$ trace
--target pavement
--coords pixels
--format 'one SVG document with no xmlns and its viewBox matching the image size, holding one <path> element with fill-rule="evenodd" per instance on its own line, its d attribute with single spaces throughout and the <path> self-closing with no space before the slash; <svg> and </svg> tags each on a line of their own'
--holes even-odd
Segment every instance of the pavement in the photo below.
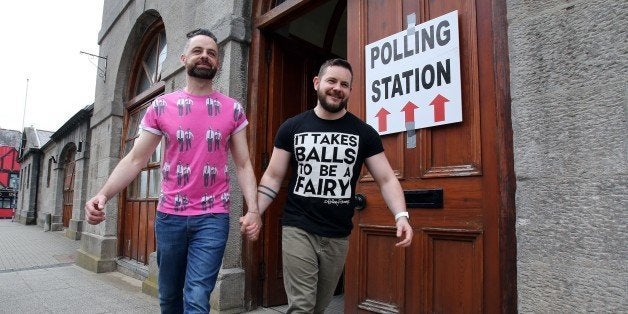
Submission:
<svg viewBox="0 0 628 314">
<path fill-rule="evenodd" d="M 159 313 L 158 300 L 141 292 L 141 281 L 117 272 L 96 274 L 75 265 L 76 252 L 81 242 L 68 239 L 62 231 L 46 232 L 39 226 L 27 226 L 5 219 L 0 219 L 0 313 Z"/>
<path fill-rule="evenodd" d="M 86 270 L 74 264 L 80 242 L 67 238 L 62 231 L 44 231 L 42 227 L 34 225 L 23 225 L 7 219 L 0 219 L 0 314 L 61 313 L 160 313 L 157 299 L 141 292 L 141 281 L 118 272 L 102 273 L 98 274 Z M 343 303 L 343 296 L 336 296 L 325 313 L 342 313 Z M 260 308 L 246 313 L 263 314 L 274 314 L 285 313 L 286 305 L 272 308 Z"/>
</svg>

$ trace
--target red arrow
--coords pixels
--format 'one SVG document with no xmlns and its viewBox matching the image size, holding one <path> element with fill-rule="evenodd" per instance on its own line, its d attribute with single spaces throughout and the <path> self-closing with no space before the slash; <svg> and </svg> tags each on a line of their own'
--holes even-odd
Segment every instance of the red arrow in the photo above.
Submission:
<svg viewBox="0 0 628 314">
<path fill-rule="evenodd" d="M 414 113 L 415 109 L 420 108 L 413 103 L 409 101 L 402 109 L 401 111 L 405 111 L 405 122 L 414 122 L 415 120 Z"/>
<path fill-rule="evenodd" d="M 435 97 L 435 99 L 429 104 L 434 106 L 434 122 L 438 122 L 446 120 L 445 119 L 445 103 L 449 101 L 448 99 L 443 96 L 439 94 Z"/>
<path fill-rule="evenodd" d="M 379 132 L 383 132 L 387 130 L 387 116 L 391 113 L 382 107 L 375 116 L 376 117 L 378 117 L 379 126 L 378 130 Z"/>
</svg>

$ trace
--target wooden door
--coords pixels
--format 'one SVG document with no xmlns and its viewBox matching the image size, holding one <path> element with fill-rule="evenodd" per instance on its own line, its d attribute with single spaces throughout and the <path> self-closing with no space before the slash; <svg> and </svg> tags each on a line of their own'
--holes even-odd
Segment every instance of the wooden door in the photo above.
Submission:
<svg viewBox="0 0 628 314">
<path fill-rule="evenodd" d="M 148 264 L 148 255 L 155 251 L 154 221 L 160 190 L 160 162 L 162 158 L 162 140 L 145 166 L 138 175 L 120 195 L 120 199 L 124 207 L 119 210 L 119 215 L 123 218 L 119 220 L 119 255 L 143 264 Z M 130 151 L 139 135 L 139 124 L 154 97 L 149 97 L 141 101 L 135 102 L 135 108 L 129 110 L 125 124 L 125 133 L 123 149 L 123 156 Z"/>
<path fill-rule="evenodd" d="M 279 127 L 285 120 L 306 110 L 311 109 L 316 105 L 316 93 L 313 87 L 312 79 L 317 74 L 318 68 L 326 56 L 316 53 L 299 44 L 277 36 L 269 35 L 268 40 L 269 49 L 267 52 L 270 57 L 268 61 L 269 75 L 267 125 L 263 157 L 263 167 L 267 163 L 274 146 L 274 137 Z M 264 218 L 263 251 L 264 259 L 263 298 L 263 306 L 273 306 L 287 303 L 283 282 L 282 268 L 281 231 L 283 207 L 286 201 L 289 178 L 287 175 L 277 197 L 266 211 Z"/>
<path fill-rule="evenodd" d="M 75 170 L 75 158 L 76 150 L 72 148 L 67 151 L 65 160 L 64 161 L 63 202 L 62 223 L 64 228 L 69 228 L 69 222 L 72 217 L 73 199 L 74 186 Z"/>
<path fill-rule="evenodd" d="M 406 147 L 406 132 L 382 136 L 387 156 L 405 191 L 442 190 L 443 208 L 408 208 L 415 234 L 411 247 L 405 249 L 395 248 L 396 238 L 393 218 L 386 206 L 377 187 L 367 173 L 363 172 L 357 192 L 367 196 L 367 208 L 355 214 L 349 254 L 346 265 L 345 313 L 377 312 L 382 313 L 491 313 L 516 311 L 514 217 L 512 178 L 512 154 L 508 96 L 503 92 L 508 88 L 507 53 L 505 46 L 505 4 L 487 0 L 348 0 L 348 30 L 348 48 L 348 58 L 354 67 L 354 83 L 349 110 L 363 118 L 365 114 L 364 45 L 406 29 L 406 16 L 416 12 L 418 24 L 456 10 L 459 14 L 463 122 L 449 125 L 418 130 L 416 148 Z M 429 100 L 417 99 L 417 104 L 429 104 Z"/>
</svg>

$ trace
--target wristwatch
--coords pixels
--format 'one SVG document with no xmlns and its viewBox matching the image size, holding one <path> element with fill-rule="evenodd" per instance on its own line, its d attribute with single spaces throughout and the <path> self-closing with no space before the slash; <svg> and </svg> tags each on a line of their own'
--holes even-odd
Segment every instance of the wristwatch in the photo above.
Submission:
<svg viewBox="0 0 628 314">
<path fill-rule="evenodd" d="M 402 212 L 400 212 L 395 215 L 395 221 L 397 221 L 402 217 L 406 217 L 409 221 L 409 213 L 406 211 Z"/>
</svg>

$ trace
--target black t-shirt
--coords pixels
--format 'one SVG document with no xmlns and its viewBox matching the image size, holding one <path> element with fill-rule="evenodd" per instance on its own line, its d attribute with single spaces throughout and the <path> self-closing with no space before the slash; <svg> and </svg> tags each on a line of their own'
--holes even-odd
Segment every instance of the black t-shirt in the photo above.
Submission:
<svg viewBox="0 0 628 314">
<path fill-rule="evenodd" d="M 283 225 L 297 227 L 314 234 L 329 237 L 345 237 L 349 235 L 353 226 L 351 221 L 354 211 L 354 198 L 356 184 L 365 159 L 384 151 L 379 134 L 370 126 L 349 112 L 338 120 L 325 120 L 318 117 L 312 109 L 289 119 L 281 125 L 275 140 L 275 146 L 291 153 L 292 174 L 288 190 L 288 196 L 283 215 Z"/>
</svg>

